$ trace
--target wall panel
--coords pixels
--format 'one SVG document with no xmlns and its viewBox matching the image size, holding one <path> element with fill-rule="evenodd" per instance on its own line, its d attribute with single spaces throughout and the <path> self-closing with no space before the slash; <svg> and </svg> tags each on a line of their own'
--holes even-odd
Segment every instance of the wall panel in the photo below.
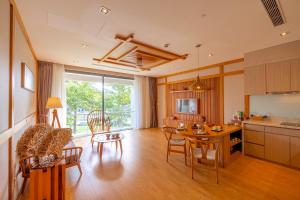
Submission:
<svg viewBox="0 0 300 200">
<path fill-rule="evenodd" d="M 0 137 L 3 132 L 9 128 L 9 61 L 10 31 L 10 4 L 8 0 L 0 0 L 0 100 L 1 98 L 0 105 Z M 0 144 L 0 157 L 1 161 L 0 168 L 0 199 L 8 199 L 9 192 L 8 191 L 8 141 L 2 141 Z"/>
<path fill-rule="evenodd" d="M 202 93 L 192 92 L 186 92 L 172 93 L 172 91 L 184 90 L 184 89 L 189 87 L 193 82 L 187 82 L 168 85 L 167 94 L 168 101 L 167 106 L 167 116 L 175 116 L 177 119 L 191 121 L 201 121 L 203 116 L 205 117 L 207 122 L 217 124 L 221 123 L 220 122 L 220 78 L 212 78 L 204 80 L 210 90 L 206 91 Z M 176 113 L 176 100 L 181 98 L 197 98 L 199 101 L 199 114 L 195 115 L 186 114 L 182 114 Z"/>
<path fill-rule="evenodd" d="M 8 0 L 0 0 L 0 92 L 0 100 L 1 98 L 0 107 L 0 133 L 7 129 L 8 129 L 9 122 L 8 118 L 9 108 L 9 53 L 10 23 L 10 5 Z"/>
<path fill-rule="evenodd" d="M 18 167 L 18 159 L 15 154 L 17 141 L 27 127 L 31 124 L 35 124 L 36 100 L 36 93 L 32 93 L 21 89 L 21 62 L 26 62 L 34 73 L 36 80 L 36 60 L 33 52 L 31 48 L 31 44 L 16 7 L 13 0 L 0 0 L 0 92 L 0 156 L 1 160 L 0 167 L 0 199 L 10 199 L 8 200 L 16 199 L 20 189 L 21 179 L 20 174 L 17 179 L 16 188 L 14 183 L 15 177 Z M 15 107 L 11 109 L 10 104 Z M 11 74 L 14 79 L 10 78 Z M 15 115 L 15 124 L 14 121 L 14 117 Z"/>
<path fill-rule="evenodd" d="M 21 29 L 20 25 L 16 20 L 15 27 L 15 31 L 14 38 L 15 36 L 14 47 L 14 61 L 13 59 L 14 64 L 13 69 L 14 67 L 14 96 L 19 98 L 14 98 L 14 109 L 15 111 L 14 120 L 16 124 L 31 114 L 35 112 L 36 108 L 36 96 L 35 92 L 32 92 L 21 88 L 21 62 L 25 62 L 26 64 L 35 75 L 36 73 L 36 62 L 24 35 Z M 36 84 L 36 79 L 35 82 Z"/>
</svg>

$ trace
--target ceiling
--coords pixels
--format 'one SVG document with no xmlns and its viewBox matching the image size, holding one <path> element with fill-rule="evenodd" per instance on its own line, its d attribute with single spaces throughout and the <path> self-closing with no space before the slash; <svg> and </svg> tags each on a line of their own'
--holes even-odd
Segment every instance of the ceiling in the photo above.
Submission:
<svg viewBox="0 0 300 200">
<path fill-rule="evenodd" d="M 277 27 L 273 26 L 260 0 L 243 1 L 239 0 L 228 0 L 224 1 L 216 0 L 154 0 L 148 1 L 142 0 L 44 0 L 15 0 L 35 51 L 39 60 L 49 61 L 64 64 L 151 76 L 159 76 L 179 71 L 188 70 L 197 66 L 197 52 L 195 45 L 201 42 L 202 46 L 199 50 L 200 60 L 198 65 L 203 66 L 242 57 L 244 53 L 300 39 L 300 0 L 280 0 L 284 15 L 287 23 Z M 93 58 L 101 58 L 119 42 L 114 39 L 116 34 L 128 35 L 133 32 L 135 39 L 164 49 L 164 44 L 169 43 L 170 45 L 166 50 L 181 54 L 189 53 L 188 59 L 179 60 L 154 68 L 150 71 L 138 71 L 122 66 L 100 66 L 93 64 Z M 98 13 L 102 5 L 112 10 L 107 16 Z M 286 31 L 290 33 L 285 37 L 281 37 L 280 33 Z M 87 44 L 88 48 L 83 48 L 81 44 Z M 214 56 L 208 56 L 211 52 Z"/>
</svg>

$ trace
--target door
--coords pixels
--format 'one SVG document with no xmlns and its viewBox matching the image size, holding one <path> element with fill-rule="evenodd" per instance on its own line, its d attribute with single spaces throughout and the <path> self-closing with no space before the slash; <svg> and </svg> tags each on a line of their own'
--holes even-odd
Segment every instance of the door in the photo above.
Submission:
<svg viewBox="0 0 300 200">
<path fill-rule="evenodd" d="M 132 100 L 133 90 L 133 80 L 129 79 L 123 79 L 112 77 L 104 77 L 104 110 L 106 114 L 110 117 L 111 125 L 111 130 L 118 130 L 131 129 L 133 126 L 133 104 Z"/>
<path fill-rule="evenodd" d="M 265 94 L 266 92 L 266 76 L 265 65 L 259 65 L 257 66 L 246 67 L 245 70 L 245 95 L 256 95 Z"/>
<path fill-rule="evenodd" d="M 265 133 L 265 159 L 283 164 L 288 165 L 290 165 L 290 136 L 280 135 L 275 134 Z"/>
<path fill-rule="evenodd" d="M 291 90 L 294 91 L 300 91 L 300 58 L 296 59 L 295 59 L 291 61 Z"/>
<path fill-rule="evenodd" d="M 285 92 L 290 91 L 291 87 L 291 72 L 290 61 L 288 60 L 289 61 L 284 61 L 273 63 L 266 64 L 266 78 L 267 88 L 267 92 Z"/>
</svg>

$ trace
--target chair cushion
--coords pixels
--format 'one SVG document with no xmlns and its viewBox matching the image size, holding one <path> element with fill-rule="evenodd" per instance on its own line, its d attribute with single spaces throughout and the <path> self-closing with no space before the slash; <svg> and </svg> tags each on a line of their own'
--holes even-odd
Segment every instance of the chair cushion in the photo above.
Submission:
<svg viewBox="0 0 300 200">
<path fill-rule="evenodd" d="M 207 150 L 207 160 L 215 160 L 216 158 L 216 150 L 209 150 L 211 149 Z M 200 148 L 194 148 L 193 151 L 194 157 L 197 158 L 202 158 L 202 152 Z"/>
<path fill-rule="evenodd" d="M 173 145 L 184 145 L 186 143 L 185 139 L 170 139 L 170 144 Z"/>
</svg>

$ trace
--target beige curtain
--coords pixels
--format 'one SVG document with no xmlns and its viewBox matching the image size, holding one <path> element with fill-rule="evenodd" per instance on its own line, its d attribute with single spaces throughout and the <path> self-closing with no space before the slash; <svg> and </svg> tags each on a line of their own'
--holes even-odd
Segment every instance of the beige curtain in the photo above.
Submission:
<svg viewBox="0 0 300 200">
<path fill-rule="evenodd" d="M 46 108 L 46 104 L 48 99 L 51 95 L 52 84 L 53 68 L 53 63 L 51 63 L 39 61 L 38 64 L 38 110 L 38 123 L 47 123 L 47 115 L 48 111 Z"/>
<path fill-rule="evenodd" d="M 149 87 L 150 105 L 150 127 L 153 128 L 158 127 L 157 107 L 157 87 L 156 78 L 150 77 L 149 78 Z"/>
</svg>

